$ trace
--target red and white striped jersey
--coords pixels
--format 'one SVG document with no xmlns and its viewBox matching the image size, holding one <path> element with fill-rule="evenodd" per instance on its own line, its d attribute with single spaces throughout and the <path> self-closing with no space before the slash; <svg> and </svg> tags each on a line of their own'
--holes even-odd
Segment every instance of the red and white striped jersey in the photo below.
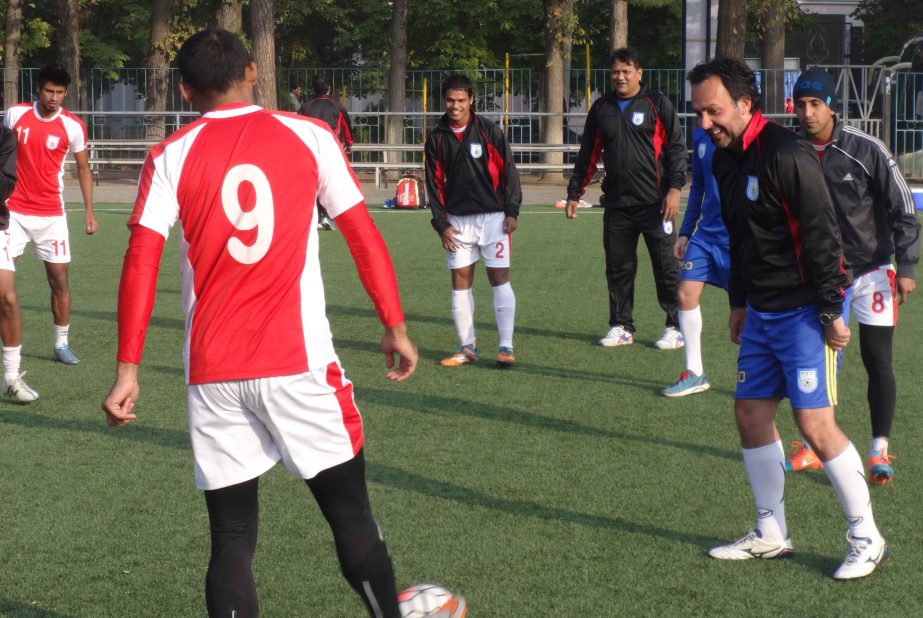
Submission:
<svg viewBox="0 0 923 618">
<path fill-rule="evenodd" d="M 17 181 L 15 189 L 8 201 L 10 211 L 28 215 L 47 216 L 59 216 L 64 214 L 63 183 L 65 158 L 68 152 L 79 153 L 87 148 L 87 135 L 84 123 L 66 109 L 61 108 L 49 118 L 40 117 L 36 104 L 23 103 L 12 107 L 4 115 L 4 125 L 13 130 L 17 137 Z"/>
<path fill-rule="evenodd" d="M 338 142 L 326 126 L 304 117 L 242 104 L 233 104 L 214 109 L 152 149 L 142 169 L 137 199 L 128 226 L 139 225 L 166 237 L 175 222 L 181 220 L 182 236 L 180 256 L 186 329 L 185 357 L 189 384 L 296 374 L 336 361 L 327 315 L 318 257 L 315 201 L 320 200 L 333 218 L 363 203 L 361 189 Z M 400 307 L 394 282 L 393 299 Z"/>
</svg>

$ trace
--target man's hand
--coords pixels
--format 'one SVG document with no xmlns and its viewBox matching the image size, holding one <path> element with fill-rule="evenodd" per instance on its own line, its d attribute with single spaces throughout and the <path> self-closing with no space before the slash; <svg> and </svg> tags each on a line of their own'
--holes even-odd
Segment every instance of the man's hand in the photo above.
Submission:
<svg viewBox="0 0 923 618">
<path fill-rule="evenodd" d="M 95 233 L 98 228 L 98 224 L 93 212 L 91 208 L 85 212 L 85 231 L 87 235 L 91 235 Z"/>
<path fill-rule="evenodd" d="M 507 234 L 511 234 L 517 229 L 518 223 L 516 218 L 510 216 L 506 216 L 504 220 L 503 227 L 503 232 Z"/>
<path fill-rule="evenodd" d="M 850 340 L 851 332 L 841 316 L 828 326 L 824 326 L 825 339 L 829 347 L 839 352 L 845 348 Z"/>
<path fill-rule="evenodd" d="M 674 246 L 674 257 L 678 260 L 683 260 L 688 244 L 689 238 L 686 236 L 679 236 Z"/>
<path fill-rule="evenodd" d="M 746 317 L 746 308 L 736 308 L 732 307 L 730 311 L 729 322 L 730 339 L 735 344 L 740 345 L 741 338 L 745 323 Z"/>
<path fill-rule="evenodd" d="M 675 217 L 679 210 L 680 202 L 680 190 L 673 188 L 672 187 L 664 198 L 662 205 L 662 209 L 663 221 L 672 221 Z"/>
<path fill-rule="evenodd" d="M 903 277 L 898 277 L 896 280 L 896 288 L 898 304 L 902 304 L 908 300 L 908 296 L 916 289 L 915 279 Z"/>
<path fill-rule="evenodd" d="M 136 418 L 133 409 L 138 398 L 140 391 L 137 379 L 137 364 L 119 362 L 116 379 L 108 394 L 101 404 L 101 408 L 106 414 L 106 421 L 108 426 L 123 426 Z"/>
<path fill-rule="evenodd" d="M 568 199 L 566 202 L 565 209 L 564 209 L 566 217 L 569 219 L 574 219 L 577 215 L 577 211 L 579 200 L 574 200 Z"/>
<path fill-rule="evenodd" d="M 387 379 L 398 382 L 402 381 L 410 377 L 414 372 L 418 363 L 419 357 L 417 348 L 407 336 L 405 322 L 394 327 L 386 328 L 381 341 L 381 349 L 385 356 L 386 368 L 391 369 L 386 376 Z M 395 368 L 395 355 L 400 358 Z"/>
<path fill-rule="evenodd" d="M 458 245 L 455 239 L 459 232 L 455 227 L 450 227 L 442 232 L 442 245 L 445 250 L 453 253 L 458 249 Z"/>
</svg>

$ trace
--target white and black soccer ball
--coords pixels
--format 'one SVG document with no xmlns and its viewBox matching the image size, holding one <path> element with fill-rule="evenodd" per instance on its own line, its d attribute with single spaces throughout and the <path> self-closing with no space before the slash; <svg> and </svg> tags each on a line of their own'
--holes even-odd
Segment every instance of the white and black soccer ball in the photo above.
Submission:
<svg viewBox="0 0 923 618">
<path fill-rule="evenodd" d="M 464 618 L 468 609 L 464 598 L 456 595 L 439 585 L 422 583 L 407 588 L 398 594 L 399 607 L 402 618 Z"/>
</svg>

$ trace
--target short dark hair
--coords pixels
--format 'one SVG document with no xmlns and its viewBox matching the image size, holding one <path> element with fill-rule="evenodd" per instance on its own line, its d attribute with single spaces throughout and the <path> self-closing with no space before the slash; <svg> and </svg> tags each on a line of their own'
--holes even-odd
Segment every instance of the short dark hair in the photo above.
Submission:
<svg viewBox="0 0 923 618">
<path fill-rule="evenodd" d="M 462 74 L 454 74 L 449 76 L 443 81 L 441 90 L 443 98 L 451 90 L 462 90 L 466 91 L 469 97 L 473 97 L 474 88 L 471 79 Z"/>
<path fill-rule="evenodd" d="M 183 44 L 178 53 L 176 59 L 182 82 L 198 92 L 224 93 L 228 91 L 234 83 L 243 79 L 250 59 L 239 37 L 235 34 L 223 29 L 206 29 L 190 36 Z"/>
<path fill-rule="evenodd" d="M 751 100 L 751 109 L 755 111 L 760 108 L 760 95 L 756 80 L 755 74 L 743 61 L 728 57 L 716 57 L 706 62 L 698 64 L 687 73 L 687 80 L 694 86 L 712 77 L 718 77 L 729 94 L 735 103 L 745 96 Z"/>
<path fill-rule="evenodd" d="M 618 61 L 624 64 L 628 64 L 632 65 L 637 69 L 642 69 L 639 52 L 633 48 L 627 47 L 614 49 L 610 57 L 610 66 L 613 66 L 617 60 Z"/>
<path fill-rule="evenodd" d="M 290 91 L 294 90 L 298 88 L 302 88 L 302 84 L 295 82 L 291 82 L 290 85 Z"/>
<path fill-rule="evenodd" d="M 323 75 L 315 75 L 312 81 L 312 88 L 315 96 L 322 96 L 327 94 L 330 87 L 326 79 Z"/>
<path fill-rule="evenodd" d="M 70 75 L 64 67 L 58 63 L 52 63 L 42 68 L 39 72 L 37 78 L 37 87 L 40 89 L 44 87 L 46 83 L 50 83 L 62 86 L 66 89 L 70 84 L 72 80 Z"/>
</svg>

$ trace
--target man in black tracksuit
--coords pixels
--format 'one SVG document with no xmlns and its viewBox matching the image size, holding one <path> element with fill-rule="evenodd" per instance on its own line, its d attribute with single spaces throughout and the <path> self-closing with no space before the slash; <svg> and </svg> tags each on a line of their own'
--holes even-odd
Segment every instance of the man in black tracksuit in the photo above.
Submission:
<svg viewBox="0 0 923 618">
<path fill-rule="evenodd" d="M 455 353 L 441 361 L 442 366 L 470 365 L 479 359 L 474 330 L 474 304 L 472 290 L 475 263 L 483 258 L 488 278 L 493 290 L 494 311 L 499 333 L 499 346 L 496 363 L 506 368 L 514 363 L 513 339 L 516 299 L 509 281 L 511 236 L 516 229 L 521 199 L 521 187 L 511 149 L 502 131 L 494 123 L 475 114 L 472 81 L 463 75 L 452 75 L 443 82 L 442 91 L 446 112 L 427 138 L 425 148 L 427 189 L 432 217 L 432 226 L 440 237 L 452 278 L 452 315 L 460 345 Z"/>
<path fill-rule="evenodd" d="M 643 235 L 651 260 L 659 304 L 666 314 L 664 335 L 654 345 L 660 349 L 674 349 L 684 346 L 678 327 L 677 291 L 679 280 L 678 262 L 672 253 L 676 238 L 673 221 L 679 207 L 680 192 L 685 183 L 687 164 L 686 140 L 673 104 L 661 93 L 649 90 L 641 84 L 642 69 L 637 51 L 624 47 L 612 53 L 612 91 L 596 101 L 590 109 L 581 141 L 581 146 L 567 190 L 566 217 L 575 218 L 579 198 L 595 173 L 601 156 L 606 175 L 602 183 L 604 215 L 603 236 L 609 297 L 609 331 L 598 343 L 607 347 L 632 344 L 635 327 L 633 320 L 634 285 L 637 268 L 637 243 L 639 235 Z"/>
<path fill-rule="evenodd" d="M 887 148 L 880 140 L 837 120 L 835 80 L 831 74 L 821 68 L 813 68 L 800 75 L 793 89 L 796 111 L 805 137 L 811 142 L 821 161 L 825 180 L 835 205 L 846 259 L 856 277 L 849 291 L 844 314 L 847 321 L 851 312 L 856 316 L 859 327 L 861 357 L 869 377 L 867 394 L 872 426 L 872 443 L 867 456 L 867 467 L 870 481 L 877 484 L 890 483 L 894 474 L 888 449 L 896 402 L 896 386 L 892 363 L 892 342 L 898 314 L 897 308 L 915 288 L 915 267 L 920 258 L 920 227 L 910 189 Z M 788 468 L 793 471 L 809 467 L 821 467 L 805 440 L 788 459 Z M 890 259 L 893 254 L 896 259 L 896 270 Z M 817 461 L 816 466 L 802 464 Z"/>
<path fill-rule="evenodd" d="M 816 450 L 847 519 L 847 554 L 833 578 L 850 579 L 865 577 L 888 557 L 888 548 L 875 523 L 860 454 L 835 422 L 838 353 L 848 344 L 851 334 L 841 315 L 849 275 L 845 266 L 836 214 L 820 165 L 810 145 L 788 129 L 766 120 L 759 111 L 759 94 L 754 73 L 739 59 L 716 58 L 690 70 L 691 102 L 700 124 L 718 147 L 713 159 L 713 173 L 718 183 L 723 217 L 729 236 L 731 271 L 729 287 L 731 340 L 740 345 L 734 413 L 741 440 L 743 460 L 755 503 L 756 525 L 735 542 L 710 549 L 710 556 L 723 560 L 768 559 L 790 556 L 794 551 L 785 516 L 785 455 L 774 420 L 782 397 L 790 399 L 796 424 Z"/>
</svg>

